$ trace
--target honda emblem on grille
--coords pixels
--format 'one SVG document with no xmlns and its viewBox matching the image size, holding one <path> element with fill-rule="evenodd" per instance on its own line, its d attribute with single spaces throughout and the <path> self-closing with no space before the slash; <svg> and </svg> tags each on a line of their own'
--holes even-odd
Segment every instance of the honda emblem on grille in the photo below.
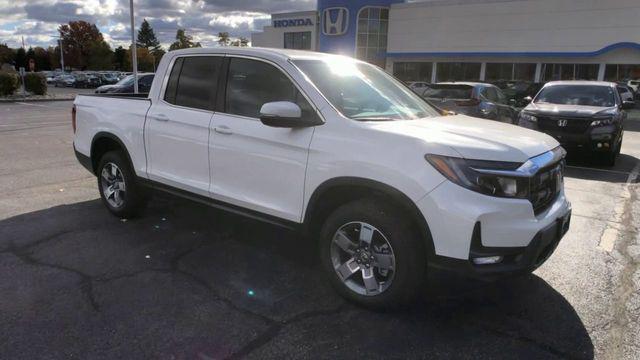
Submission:
<svg viewBox="0 0 640 360">
<path fill-rule="evenodd" d="M 559 122 L 557 123 L 559 127 L 566 127 L 568 122 L 566 119 L 562 119 L 557 121 Z"/>
</svg>

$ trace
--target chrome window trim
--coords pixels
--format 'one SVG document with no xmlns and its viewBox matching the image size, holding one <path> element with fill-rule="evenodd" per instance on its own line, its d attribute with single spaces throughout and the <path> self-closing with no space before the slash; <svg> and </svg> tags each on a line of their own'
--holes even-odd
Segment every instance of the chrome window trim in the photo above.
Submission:
<svg viewBox="0 0 640 360">
<path fill-rule="evenodd" d="M 540 170 L 556 164 L 564 159 L 567 153 L 560 145 L 558 147 L 529 159 L 517 169 L 512 171 L 506 170 L 496 170 L 472 168 L 477 172 L 485 174 L 505 176 L 516 177 L 531 177 L 537 174 Z"/>
</svg>

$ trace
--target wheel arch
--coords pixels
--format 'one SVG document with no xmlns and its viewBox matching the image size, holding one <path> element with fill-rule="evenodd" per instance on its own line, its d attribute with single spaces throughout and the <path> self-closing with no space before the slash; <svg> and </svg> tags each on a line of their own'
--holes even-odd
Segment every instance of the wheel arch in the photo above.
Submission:
<svg viewBox="0 0 640 360">
<path fill-rule="evenodd" d="M 338 177 L 326 181 L 317 187 L 309 199 L 305 211 L 303 222 L 305 229 L 312 235 L 317 234 L 325 218 L 337 207 L 350 201 L 366 197 L 376 197 L 389 201 L 396 207 L 403 211 L 407 211 L 425 245 L 426 255 L 430 258 L 435 255 L 435 249 L 428 223 L 414 202 L 403 192 L 389 185 L 370 179 L 355 177 Z"/>
<path fill-rule="evenodd" d="M 132 169 L 133 169 L 133 163 L 128 150 L 123 141 L 119 137 L 112 133 L 108 132 L 99 132 L 94 135 L 91 144 L 90 156 L 93 173 L 96 174 L 97 169 L 100 159 L 106 152 L 116 150 L 122 151 Z"/>
</svg>

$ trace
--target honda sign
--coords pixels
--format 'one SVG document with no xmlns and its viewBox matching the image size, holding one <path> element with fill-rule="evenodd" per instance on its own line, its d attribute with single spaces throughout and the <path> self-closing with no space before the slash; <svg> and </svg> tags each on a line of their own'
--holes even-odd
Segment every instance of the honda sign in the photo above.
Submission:
<svg viewBox="0 0 640 360">
<path fill-rule="evenodd" d="M 342 35 L 346 33 L 348 29 L 349 21 L 349 9 L 342 7 L 333 7 L 331 8 L 324 9 L 322 16 L 322 31 L 324 35 Z"/>
</svg>

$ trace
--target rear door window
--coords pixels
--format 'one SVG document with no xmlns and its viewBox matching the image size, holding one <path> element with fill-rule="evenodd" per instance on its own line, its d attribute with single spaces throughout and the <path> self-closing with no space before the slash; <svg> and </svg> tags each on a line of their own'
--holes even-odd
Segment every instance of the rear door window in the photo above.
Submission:
<svg viewBox="0 0 640 360">
<path fill-rule="evenodd" d="M 214 56 L 194 56 L 180 58 L 175 61 L 167 85 L 164 98 L 166 102 L 176 105 L 192 108 L 207 110 L 213 110 L 221 65 L 222 63 L 222 57 Z"/>
</svg>

